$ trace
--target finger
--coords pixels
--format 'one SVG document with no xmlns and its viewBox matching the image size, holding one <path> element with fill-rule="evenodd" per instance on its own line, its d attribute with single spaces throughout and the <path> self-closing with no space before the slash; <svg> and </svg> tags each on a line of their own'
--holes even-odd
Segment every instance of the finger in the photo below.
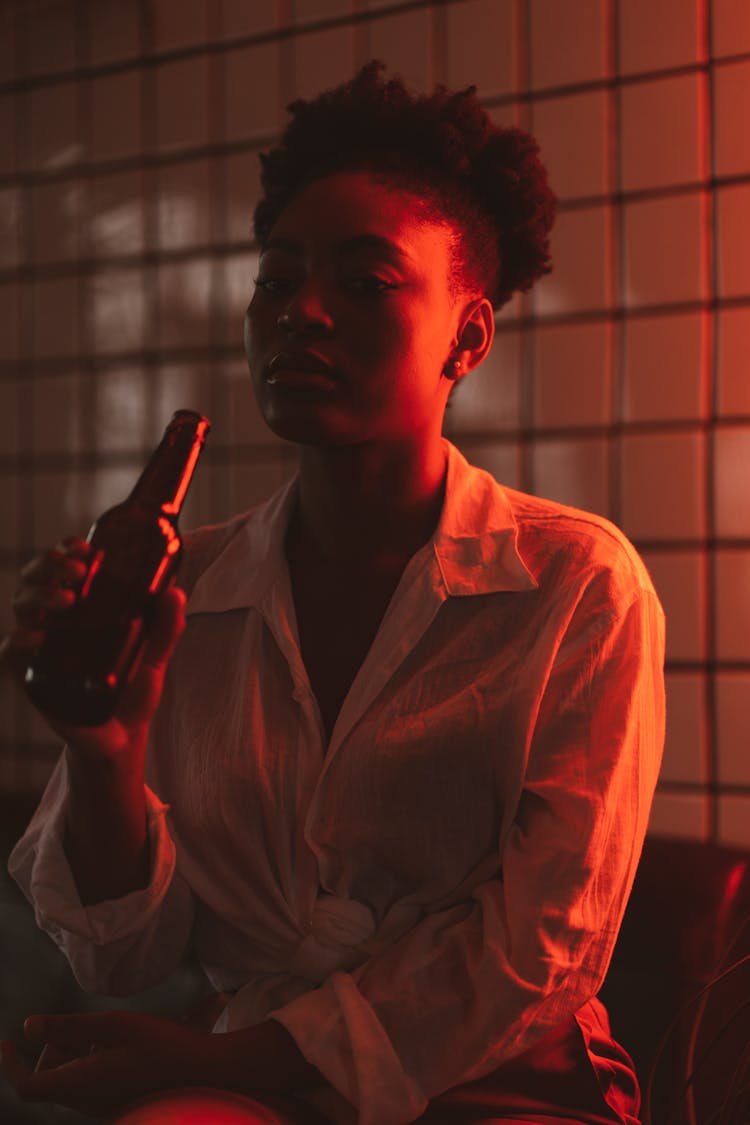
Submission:
<svg viewBox="0 0 750 1125">
<path fill-rule="evenodd" d="M 83 1056 L 49 1069 L 31 1071 L 20 1059 L 12 1044 L 3 1044 L 2 1062 L 9 1080 L 22 1100 L 34 1102 L 54 1102 L 88 1114 L 101 1114 L 118 1110 L 136 1094 L 150 1092 L 159 1087 L 158 1072 L 151 1063 L 144 1067 L 142 1075 L 126 1050 L 113 1049 Z"/>
<path fill-rule="evenodd" d="M 87 572 L 87 557 L 90 552 L 90 545 L 86 544 L 87 550 L 84 554 L 77 550 L 73 553 L 63 546 L 55 547 L 32 559 L 20 571 L 23 584 L 30 585 L 65 584 L 75 586 L 82 582 Z"/>
<path fill-rule="evenodd" d="M 68 1015 L 35 1015 L 28 1017 L 24 1024 L 24 1035 L 33 1042 L 52 1044 L 57 1047 L 75 1051 L 81 1055 L 88 1054 L 94 1042 L 99 1046 L 118 1046 L 138 1041 L 137 1015 L 125 1012 L 105 1012 Z"/>
<path fill-rule="evenodd" d="M 76 591 L 68 586 L 56 585 L 34 585 L 20 588 L 13 599 L 12 606 L 18 624 L 26 628 L 40 627 L 48 621 L 50 614 L 61 612 L 71 607 L 76 601 Z"/>
</svg>

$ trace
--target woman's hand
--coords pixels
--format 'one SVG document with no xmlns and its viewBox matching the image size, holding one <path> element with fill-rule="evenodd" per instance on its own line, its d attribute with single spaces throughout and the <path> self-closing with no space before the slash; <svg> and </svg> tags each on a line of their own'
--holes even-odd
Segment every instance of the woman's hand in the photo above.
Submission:
<svg viewBox="0 0 750 1125">
<path fill-rule="evenodd" d="M 27 1038 L 48 1048 L 35 1072 L 24 1065 L 11 1041 L 2 1042 L 0 1060 L 12 1085 L 23 1100 L 58 1103 L 89 1114 L 106 1114 L 123 1110 L 128 1104 L 156 1091 L 202 1086 L 233 1091 L 256 1097 L 283 1095 L 324 1084 L 321 1074 L 303 1058 L 290 1034 L 273 1019 L 231 1033 L 217 1034 L 196 1031 L 180 1023 L 140 1013 L 114 1012 L 78 1015 L 32 1016 L 23 1027 Z M 44 1060 L 55 1056 L 67 1060 L 48 1068 Z"/>
<path fill-rule="evenodd" d="M 184 626 L 184 593 L 173 586 L 161 596 L 135 676 L 125 690 L 114 717 L 95 728 L 74 726 L 41 712 L 47 723 L 74 750 L 85 756 L 100 760 L 111 760 L 123 751 L 145 746 L 149 724 L 160 698 L 166 667 Z M 84 540 L 72 537 L 32 560 L 21 571 L 20 582 L 13 603 L 16 626 L 0 645 L 0 658 L 21 686 L 26 668 L 33 653 L 43 642 L 47 625 L 53 617 L 73 605 L 86 575 L 92 546 Z"/>
<path fill-rule="evenodd" d="M 182 1087 L 220 1085 L 216 1049 L 222 1037 L 195 1031 L 173 1021 L 140 1013 L 110 1012 L 78 1015 L 33 1016 L 27 1020 L 24 1029 L 28 1039 L 45 1047 L 37 1069 L 32 1071 L 23 1062 L 13 1044 L 7 1041 L 2 1042 L 0 1060 L 10 1082 L 23 1100 L 58 1103 L 85 1113 L 100 1115 L 120 1111 L 139 1098 L 156 1091 Z M 67 1060 L 51 1067 L 48 1060 L 61 1057 Z"/>
</svg>

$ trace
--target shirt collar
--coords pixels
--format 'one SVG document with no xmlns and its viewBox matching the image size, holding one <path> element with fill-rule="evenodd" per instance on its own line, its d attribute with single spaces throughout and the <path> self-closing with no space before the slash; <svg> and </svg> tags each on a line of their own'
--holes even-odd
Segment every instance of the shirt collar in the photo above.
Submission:
<svg viewBox="0 0 750 1125">
<path fill-rule="evenodd" d="M 518 547 L 518 530 L 507 493 L 489 473 L 469 464 L 456 447 L 446 440 L 447 472 L 445 498 L 442 514 L 431 545 L 446 593 L 452 596 L 465 596 L 503 591 L 523 591 L 536 588 L 538 584 L 522 559 Z M 259 605 L 285 569 L 284 538 L 296 497 L 298 479 L 297 474 L 262 505 L 249 513 L 225 548 L 199 578 L 188 601 L 186 613 L 217 612 Z"/>
</svg>

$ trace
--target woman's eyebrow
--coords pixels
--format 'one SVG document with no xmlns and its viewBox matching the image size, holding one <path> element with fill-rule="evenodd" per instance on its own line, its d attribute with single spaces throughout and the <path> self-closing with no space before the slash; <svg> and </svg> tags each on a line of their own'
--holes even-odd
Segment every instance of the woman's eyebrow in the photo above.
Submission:
<svg viewBox="0 0 750 1125">
<path fill-rule="evenodd" d="M 411 255 L 406 249 L 395 242 L 381 235 L 365 233 L 360 235 L 349 236 L 336 242 L 335 247 L 336 251 L 345 253 L 363 249 L 376 249 L 406 259 L 411 259 Z M 281 237 L 275 237 L 268 240 L 262 248 L 262 253 L 274 250 L 280 250 L 298 257 L 304 255 L 304 248 L 303 243 Z"/>
</svg>

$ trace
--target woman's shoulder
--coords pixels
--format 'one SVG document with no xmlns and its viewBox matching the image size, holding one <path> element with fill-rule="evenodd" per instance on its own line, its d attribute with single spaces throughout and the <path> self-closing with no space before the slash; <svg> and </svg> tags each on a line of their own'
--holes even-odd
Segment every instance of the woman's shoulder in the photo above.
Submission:
<svg viewBox="0 0 750 1125">
<path fill-rule="evenodd" d="M 582 575 L 607 577 L 610 583 L 620 587 L 622 592 L 653 589 L 648 571 L 636 548 L 621 528 L 604 516 L 548 499 L 505 487 L 504 491 L 518 530 L 518 548 L 532 570 Z"/>
</svg>

